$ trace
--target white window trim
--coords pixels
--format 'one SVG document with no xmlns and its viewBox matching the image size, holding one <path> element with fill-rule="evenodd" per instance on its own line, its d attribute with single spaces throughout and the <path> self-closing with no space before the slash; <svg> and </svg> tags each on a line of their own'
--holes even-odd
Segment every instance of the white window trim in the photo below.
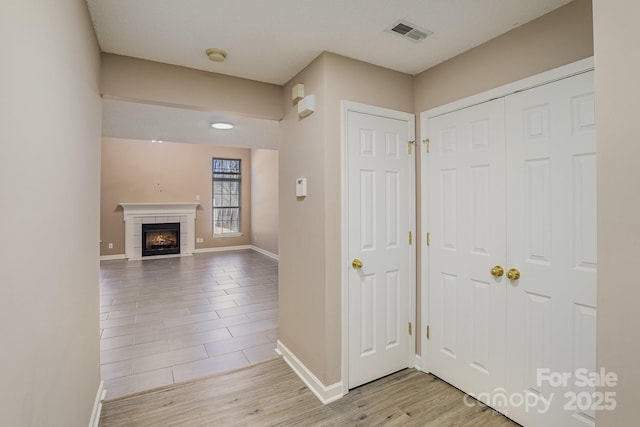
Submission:
<svg viewBox="0 0 640 427">
<path fill-rule="evenodd" d="M 234 232 L 234 233 L 215 234 L 211 234 L 214 239 L 220 238 L 235 237 L 241 237 L 245 234 L 241 232 Z"/>
</svg>

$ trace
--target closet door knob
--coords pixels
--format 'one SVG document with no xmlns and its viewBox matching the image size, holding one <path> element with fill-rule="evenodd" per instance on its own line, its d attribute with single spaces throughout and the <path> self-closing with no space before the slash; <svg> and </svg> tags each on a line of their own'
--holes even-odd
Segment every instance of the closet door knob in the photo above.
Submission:
<svg viewBox="0 0 640 427">
<path fill-rule="evenodd" d="M 504 269 L 500 266 L 494 266 L 490 271 L 491 275 L 495 277 L 499 277 L 503 276 L 504 272 Z"/>
<path fill-rule="evenodd" d="M 519 279 L 521 275 L 518 269 L 514 268 L 513 268 L 509 270 L 508 270 L 506 275 L 509 280 L 517 280 Z"/>
</svg>

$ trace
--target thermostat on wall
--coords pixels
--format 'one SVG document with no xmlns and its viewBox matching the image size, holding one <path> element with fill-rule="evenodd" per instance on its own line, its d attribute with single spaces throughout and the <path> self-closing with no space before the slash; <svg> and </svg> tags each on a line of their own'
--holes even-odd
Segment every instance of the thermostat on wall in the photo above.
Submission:
<svg viewBox="0 0 640 427">
<path fill-rule="evenodd" d="M 307 195 L 307 179 L 305 178 L 297 178 L 296 181 L 296 196 L 299 197 L 306 197 Z"/>
</svg>

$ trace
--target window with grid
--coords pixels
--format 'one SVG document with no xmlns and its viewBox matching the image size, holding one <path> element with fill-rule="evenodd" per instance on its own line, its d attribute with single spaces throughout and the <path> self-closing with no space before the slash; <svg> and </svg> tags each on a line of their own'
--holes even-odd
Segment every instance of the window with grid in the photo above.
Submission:
<svg viewBox="0 0 640 427">
<path fill-rule="evenodd" d="M 227 234 L 240 233 L 241 191 L 241 161 L 238 159 L 228 159 L 212 158 L 213 218 L 213 235 L 222 235 Z"/>
</svg>

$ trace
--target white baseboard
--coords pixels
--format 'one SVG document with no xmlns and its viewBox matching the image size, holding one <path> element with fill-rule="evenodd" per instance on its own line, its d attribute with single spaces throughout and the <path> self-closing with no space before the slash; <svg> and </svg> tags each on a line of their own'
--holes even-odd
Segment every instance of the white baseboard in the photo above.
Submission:
<svg viewBox="0 0 640 427">
<path fill-rule="evenodd" d="M 341 382 L 336 383 L 329 386 L 325 386 L 295 355 L 279 340 L 277 342 L 276 352 L 282 356 L 285 361 L 300 378 L 305 384 L 323 404 L 327 404 L 337 400 L 343 397 Z"/>
<path fill-rule="evenodd" d="M 414 368 L 420 371 L 423 371 L 422 366 L 422 360 L 420 355 L 416 354 L 415 357 L 414 364 Z"/>
<path fill-rule="evenodd" d="M 250 249 L 272 258 L 276 260 L 280 260 L 278 255 L 258 247 L 251 245 L 240 245 L 238 246 L 219 247 L 209 248 L 203 248 L 195 249 L 193 253 L 198 253 L 219 252 L 228 251 L 245 250 Z M 126 254 L 116 254 L 114 255 L 108 255 L 100 256 L 101 261 L 126 259 Z M 159 259 L 161 256 L 154 256 L 153 259 Z M 177 255 L 173 257 L 181 256 Z"/>
<path fill-rule="evenodd" d="M 255 251 L 267 256 L 278 261 L 279 259 L 279 255 L 273 253 L 261 248 L 252 245 L 251 248 L 252 249 Z"/>
<path fill-rule="evenodd" d="M 220 252 L 228 251 L 245 250 L 250 249 L 270 257 L 276 260 L 279 259 L 278 255 L 272 253 L 261 248 L 251 245 L 240 245 L 236 246 L 219 247 L 211 248 L 200 248 L 195 250 L 195 253 L 199 253 Z"/>
<path fill-rule="evenodd" d="M 115 260 L 126 259 L 126 255 L 124 254 L 117 254 L 113 255 L 108 255 L 100 256 L 100 260 L 102 261 L 111 260 Z"/>
<path fill-rule="evenodd" d="M 106 395 L 106 391 L 104 388 L 104 381 L 101 380 L 97 391 L 95 400 L 91 416 L 88 427 L 98 427 L 99 425 L 100 418 L 102 406 L 102 402 Z"/>
<path fill-rule="evenodd" d="M 217 252 L 232 251 L 241 250 L 252 249 L 252 245 L 241 245 L 237 246 L 216 247 L 212 248 L 201 248 L 195 249 L 194 253 L 200 253 Z"/>
</svg>

